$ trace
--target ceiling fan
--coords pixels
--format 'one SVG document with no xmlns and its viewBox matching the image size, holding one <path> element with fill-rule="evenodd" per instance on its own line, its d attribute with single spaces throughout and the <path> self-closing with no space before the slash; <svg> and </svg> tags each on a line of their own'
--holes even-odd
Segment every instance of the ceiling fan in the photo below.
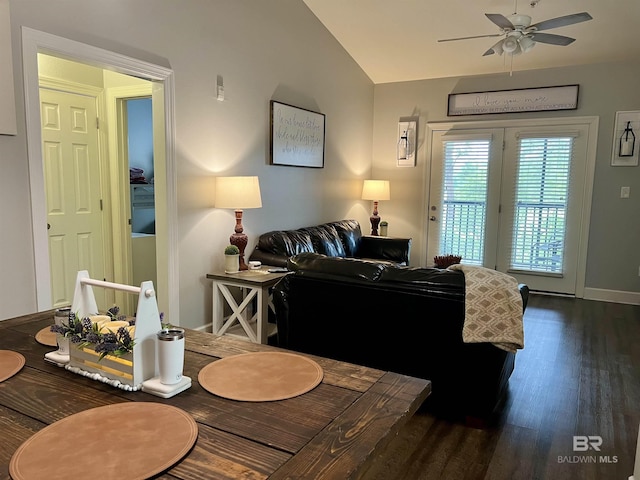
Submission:
<svg viewBox="0 0 640 480">
<path fill-rule="evenodd" d="M 576 39 L 566 36 L 547 33 L 540 33 L 544 30 L 549 30 L 590 20 L 593 18 L 586 12 L 582 12 L 554 18 L 533 24 L 530 15 L 517 14 L 517 0 L 516 3 L 516 12 L 508 17 L 501 14 L 485 13 L 486 17 L 500 28 L 500 33 L 437 40 L 443 42 L 490 37 L 504 37 L 485 52 L 483 56 L 491 55 L 495 53 L 502 55 L 503 53 L 516 55 L 530 51 L 536 43 L 542 43 L 563 46 L 571 44 Z M 532 0 L 530 6 L 534 7 L 539 0 Z"/>
</svg>

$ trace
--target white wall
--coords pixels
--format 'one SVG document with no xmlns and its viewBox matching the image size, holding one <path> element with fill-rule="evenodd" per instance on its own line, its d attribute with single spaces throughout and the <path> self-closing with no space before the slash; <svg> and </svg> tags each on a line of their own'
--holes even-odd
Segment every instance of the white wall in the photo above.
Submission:
<svg viewBox="0 0 640 480">
<path fill-rule="evenodd" d="M 586 287 L 596 291 L 605 290 L 613 293 L 600 292 L 603 296 L 640 299 L 638 295 L 616 295 L 622 292 L 640 293 L 640 167 L 610 167 L 615 111 L 640 110 L 640 91 L 637 87 L 637 80 L 640 76 L 640 62 L 633 64 L 613 64 L 570 67 L 507 74 L 383 84 L 375 85 L 374 131 L 373 136 L 373 177 L 391 179 L 392 198 L 391 202 L 381 202 L 382 216 L 389 221 L 390 234 L 414 237 L 411 263 L 416 266 L 421 251 L 425 248 L 423 202 L 427 191 L 425 187 L 427 152 L 425 141 L 426 124 L 430 122 L 532 118 L 583 116 L 599 116 L 599 127 L 586 276 Z M 474 92 L 562 85 L 579 84 L 579 109 L 570 111 L 543 112 L 447 118 L 447 99 L 449 93 Z M 397 139 L 397 124 L 400 117 L 419 116 L 419 139 L 418 166 L 414 168 L 399 168 L 395 166 L 395 151 Z M 620 199 L 620 186 L 631 186 L 631 199 Z"/>
<path fill-rule="evenodd" d="M 359 200 L 362 179 L 370 176 L 373 105 L 373 84 L 300 0 L 256 1 L 188 0 L 181 2 L 150 0 L 101 2 L 97 0 L 11 0 L 11 17 L 18 125 L 17 137 L 0 137 L 0 158 L 3 174 L 0 178 L 1 224 L 0 267 L 4 273 L 0 282 L 0 320 L 36 310 L 34 268 L 22 77 L 20 26 L 25 26 L 171 68 L 175 74 L 175 90 L 180 290 L 180 319 L 166 319 L 193 328 L 210 320 L 210 284 L 205 277 L 210 270 L 222 267 L 222 251 L 234 226 L 233 212 L 212 208 L 213 178 L 218 175 L 258 175 L 261 182 L 263 209 L 246 211 L 243 221 L 251 249 L 257 235 L 271 229 L 297 227 L 343 218 L 357 218 L 366 228 L 370 205 Z M 269 100 L 273 99 L 327 114 L 325 169 L 269 166 Z M 216 76 L 223 76 L 226 101 L 216 101 Z"/>
</svg>

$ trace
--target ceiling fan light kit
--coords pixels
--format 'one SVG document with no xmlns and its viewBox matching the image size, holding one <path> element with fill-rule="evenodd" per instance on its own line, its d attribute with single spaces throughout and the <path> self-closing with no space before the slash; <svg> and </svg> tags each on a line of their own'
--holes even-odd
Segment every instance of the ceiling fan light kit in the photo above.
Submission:
<svg viewBox="0 0 640 480">
<path fill-rule="evenodd" d="M 511 34 L 504 39 L 502 45 L 502 52 L 508 53 L 515 54 L 519 46 L 518 39 L 515 34 Z"/>
</svg>

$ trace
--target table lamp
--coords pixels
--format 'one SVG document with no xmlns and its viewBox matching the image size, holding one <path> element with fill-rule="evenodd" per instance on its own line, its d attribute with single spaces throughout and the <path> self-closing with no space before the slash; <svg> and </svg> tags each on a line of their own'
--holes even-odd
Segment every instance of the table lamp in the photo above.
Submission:
<svg viewBox="0 0 640 480">
<path fill-rule="evenodd" d="M 248 267 L 244 261 L 244 253 L 248 240 L 247 235 L 243 233 L 242 217 L 243 209 L 262 207 L 259 180 L 257 176 L 238 176 L 234 177 L 216 177 L 215 204 L 215 208 L 225 208 L 235 210 L 236 223 L 234 232 L 230 237 L 230 243 L 238 247 L 240 252 L 239 257 L 239 270 L 247 270 Z"/>
<path fill-rule="evenodd" d="M 371 226 L 372 227 L 371 234 L 377 236 L 378 234 L 378 226 L 380 222 L 380 218 L 378 215 L 378 202 L 381 200 L 390 200 L 390 190 L 389 181 L 385 180 L 364 180 L 362 195 L 363 200 L 374 200 L 374 207 L 373 212 L 370 218 Z"/>
</svg>

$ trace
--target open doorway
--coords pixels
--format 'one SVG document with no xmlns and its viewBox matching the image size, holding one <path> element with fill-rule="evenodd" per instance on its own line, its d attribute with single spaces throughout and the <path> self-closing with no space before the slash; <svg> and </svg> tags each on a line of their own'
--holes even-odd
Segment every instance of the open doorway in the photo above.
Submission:
<svg viewBox="0 0 640 480">
<path fill-rule="evenodd" d="M 148 279 L 157 284 L 154 177 L 155 177 L 151 82 L 49 55 L 38 54 L 45 190 L 53 307 L 69 306 L 72 302 L 77 271 L 86 269 L 92 277 L 137 286 Z M 133 316 L 136 308 L 135 299 L 125 294 L 106 289 L 94 291 L 100 311 L 105 311 L 115 303 L 120 306 L 122 313 Z M 114 189 L 125 195 L 109 195 Z"/>
<path fill-rule="evenodd" d="M 52 302 L 44 179 L 39 92 L 38 53 L 43 53 L 122 74 L 150 81 L 153 106 L 154 144 L 157 256 L 157 282 L 156 289 L 159 307 L 175 325 L 179 323 L 179 313 L 177 259 L 177 225 L 175 161 L 174 157 L 173 74 L 169 69 L 63 38 L 22 27 L 23 62 L 25 89 L 27 132 L 29 158 L 34 250 L 36 274 L 36 296 L 38 312 L 52 308 Z M 114 258 L 113 264 L 114 276 L 113 281 L 120 283 L 125 276 L 122 272 L 126 265 Z M 112 198 L 129 196 L 122 193 L 122 185 L 112 184 L 107 189 Z M 113 209 L 112 214 L 115 222 L 121 224 L 122 209 Z M 108 168 L 117 170 L 118 167 L 110 164 Z M 118 249 L 114 240 L 114 252 Z"/>
<path fill-rule="evenodd" d="M 125 98 L 122 104 L 126 111 L 126 138 L 126 145 L 122 149 L 127 152 L 130 193 L 129 198 L 130 202 L 131 252 L 131 276 L 133 285 L 138 286 L 144 281 L 151 280 L 155 285 L 157 281 L 156 256 L 155 181 L 153 138 L 152 103 L 151 97 Z"/>
</svg>

